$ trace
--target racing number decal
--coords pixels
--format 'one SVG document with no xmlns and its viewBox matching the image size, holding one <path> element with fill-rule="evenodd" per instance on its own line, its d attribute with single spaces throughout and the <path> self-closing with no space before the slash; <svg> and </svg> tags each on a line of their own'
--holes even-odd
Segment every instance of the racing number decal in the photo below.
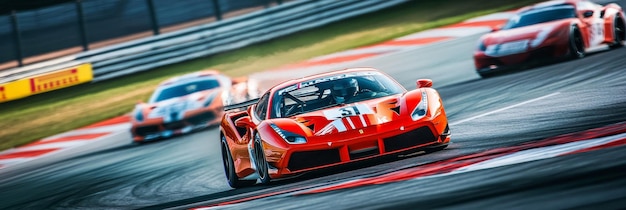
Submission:
<svg viewBox="0 0 626 210">
<path fill-rule="evenodd" d="M 324 110 L 323 113 L 326 119 L 332 121 L 327 125 L 314 134 L 317 136 L 325 135 L 332 132 L 333 129 L 335 129 L 339 132 L 344 132 L 348 130 L 348 128 L 355 129 L 360 126 L 358 124 L 359 121 L 361 122 L 362 127 L 366 127 L 367 125 L 366 121 L 363 115 L 368 114 L 374 114 L 374 112 L 371 108 L 366 105 L 362 104 L 354 104 L 356 105 L 342 107 L 336 109 Z M 350 118 L 348 118 L 352 116 L 359 116 L 359 120 L 353 122 Z"/>
<path fill-rule="evenodd" d="M 341 112 L 342 117 L 355 116 L 359 115 L 360 113 L 359 109 L 355 106 L 352 106 L 348 107 L 343 107 L 338 110 Z"/>
<path fill-rule="evenodd" d="M 367 106 L 363 104 L 355 104 L 355 105 L 343 107 L 336 109 L 327 110 L 323 111 L 323 113 L 327 120 L 334 120 L 347 117 L 353 116 L 357 116 L 365 114 L 372 114 L 374 113 L 372 109 Z"/>
</svg>

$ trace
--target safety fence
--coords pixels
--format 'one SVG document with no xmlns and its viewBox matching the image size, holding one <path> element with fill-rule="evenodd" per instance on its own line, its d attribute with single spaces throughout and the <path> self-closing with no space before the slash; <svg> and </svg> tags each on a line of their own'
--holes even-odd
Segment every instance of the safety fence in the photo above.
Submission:
<svg viewBox="0 0 626 210">
<path fill-rule="evenodd" d="M 37 62 L 61 54 L 66 55 L 97 48 L 117 42 L 155 35 L 192 24 L 199 25 L 203 23 L 212 22 L 281 4 L 283 0 L 144 0 L 53 0 L 61 3 L 40 8 L 17 10 L 24 6 L 42 4 L 47 1 L 37 0 L 30 0 L 26 2 L 5 2 L 1 7 L 0 11 L 4 13 L 0 17 L 0 49 L 4 49 L 0 56 L 0 69 L 22 66 L 26 64 Z M 7 7 L 15 7 L 10 11 L 6 11 Z"/>
<path fill-rule="evenodd" d="M 87 63 L 92 65 L 93 73 L 93 81 L 101 81 L 151 69 L 162 66 L 202 57 L 242 47 L 333 22 L 382 9 L 402 3 L 408 0 L 304 0 L 287 2 L 276 6 L 220 21 L 153 36 L 76 54 L 15 69 L 11 71 L 0 72 L 0 88 L 4 83 L 69 68 Z"/>
</svg>

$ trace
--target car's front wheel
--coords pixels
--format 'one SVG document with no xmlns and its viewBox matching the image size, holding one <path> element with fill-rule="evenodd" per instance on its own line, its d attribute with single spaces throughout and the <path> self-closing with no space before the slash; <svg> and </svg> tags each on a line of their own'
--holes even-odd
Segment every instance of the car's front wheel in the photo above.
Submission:
<svg viewBox="0 0 626 210">
<path fill-rule="evenodd" d="M 257 132 L 254 138 L 254 155 L 255 164 L 259 177 L 260 183 L 265 184 L 269 183 L 271 179 L 269 175 L 269 167 L 268 163 L 266 160 L 265 155 L 260 136 Z"/>
<path fill-rule="evenodd" d="M 576 59 L 583 58 L 585 55 L 584 43 L 583 38 L 580 31 L 578 27 L 574 25 L 575 26 L 571 26 L 570 31 L 569 40 L 570 38 L 570 56 L 572 59 Z"/>
<path fill-rule="evenodd" d="M 231 154 L 225 138 L 226 137 L 222 136 L 221 139 L 222 162 L 223 162 L 225 174 L 229 185 L 234 188 L 238 188 L 250 186 L 255 184 L 257 180 L 240 180 L 235 171 L 233 158 Z"/>
<path fill-rule="evenodd" d="M 479 72 L 477 73 L 481 76 L 480 77 L 485 79 L 486 78 L 494 77 L 496 73 L 490 72 Z"/>
<path fill-rule="evenodd" d="M 615 20 L 614 23 L 613 33 L 614 37 L 614 42 L 608 46 L 612 49 L 617 48 L 624 46 L 623 42 L 626 38 L 626 26 L 624 20 L 618 16 Z"/>
</svg>

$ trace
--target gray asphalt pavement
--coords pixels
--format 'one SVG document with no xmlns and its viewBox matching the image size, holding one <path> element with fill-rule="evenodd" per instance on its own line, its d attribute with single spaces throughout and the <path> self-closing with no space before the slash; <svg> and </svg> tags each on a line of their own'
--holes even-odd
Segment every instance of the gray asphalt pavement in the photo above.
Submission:
<svg viewBox="0 0 626 210">
<path fill-rule="evenodd" d="M 404 52 L 384 56 L 352 64 L 356 66 L 370 66 L 386 71 L 409 89 L 413 89 L 418 78 L 430 78 L 442 96 L 452 129 L 452 144 L 446 150 L 426 155 L 380 161 L 372 165 L 359 165 L 310 175 L 269 185 L 233 190 L 227 186 L 221 163 L 217 129 L 213 128 L 189 135 L 138 146 L 129 144 L 50 164 L 16 177 L 1 177 L 4 181 L 0 182 L 0 209 L 138 209 L 185 208 L 208 205 L 232 199 L 319 185 L 371 175 L 412 165 L 421 164 L 502 147 L 537 141 L 558 135 L 600 127 L 626 120 L 626 48 L 594 53 L 583 59 L 564 62 L 507 74 L 487 79 L 480 79 L 473 69 L 471 57 L 478 36 L 473 36 L 445 42 Z M 334 209 L 439 208 L 462 209 L 531 209 L 594 208 L 618 209 L 626 207 L 626 151 L 624 146 L 609 149 L 442 177 L 437 177 L 302 196 L 276 196 L 223 207 L 229 209 L 269 208 L 276 209 Z"/>
</svg>

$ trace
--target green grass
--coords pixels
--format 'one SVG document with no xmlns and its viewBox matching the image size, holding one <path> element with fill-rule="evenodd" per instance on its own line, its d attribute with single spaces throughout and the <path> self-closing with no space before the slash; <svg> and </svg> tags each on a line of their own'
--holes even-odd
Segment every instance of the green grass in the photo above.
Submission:
<svg viewBox="0 0 626 210">
<path fill-rule="evenodd" d="M 241 76 L 307 60 L 314 57 L 376 43 L 424 30 L 454 23 L 473 17 L 523 6 L 541 0 L 453 0 L 423 1 L 413 0 L 402 5 L 306 31 L 247 47 L 182 63 L 165 66 L 141 73 L 96 83 L 85 84 L 0 104 L 0 151 L 9 148 L 29 143 L 39 139 L 128 113 L 133 109 L 135 103 L 146 100 L 159 82 L 173 76 L 204 69 L 217 69 L 231 76 Z"/>
</svg>

